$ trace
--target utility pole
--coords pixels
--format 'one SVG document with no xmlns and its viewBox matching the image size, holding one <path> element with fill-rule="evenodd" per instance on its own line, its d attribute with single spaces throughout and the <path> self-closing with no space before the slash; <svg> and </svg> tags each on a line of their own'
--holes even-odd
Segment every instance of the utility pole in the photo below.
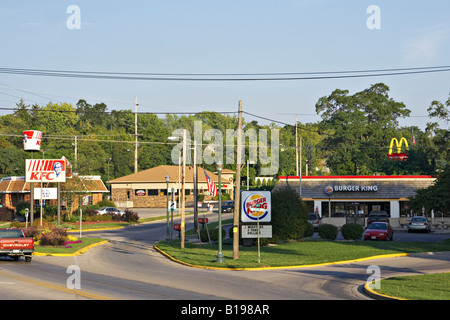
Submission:
<svg viewBox="0 0 450 320">
<path fill-rule="evenodd" d="M 138 151 L 138 147 L 137 136 L 138 138 L 137 129 L 137 105 L 138 107 L 137 100 L 137 96 L 135 96 L 135 143 L 134 168 L 135 173 L 139 172 L 138 171 L 137 159 L 138 159 L 137 155 Z"/>
<path fill-rule="evenodd" d="M 198 182 L 197 161 L 197 142 L 194 138 L 193 144 L 194 142 L 194 149 L 193 168 L 193 172 L 194 192 L 194 229 L 197 235 L 198 231 Z"/>
<path fill-rule="evenodd" d="M 301 199 L 302 193 L 302 136 L 300 136 L 300 162 L 299 183 L 299 195 Z"/>
<path fill-rule="evenodd" d="M 185 174 L 186 153 L 186 131 L 184 128 L 183 133 L 183 157 L 182 174 L 182 178 L 181 195 L 180 193 L 181 201 L 181 221 L 180 225 L 181 241 L 181 249 L 185 249 L 185 178 L 186 172 Z"/>
<path fill-rule="evenodd" d="M 235 204 L 234 210 L 233 229 L 233 259 L 239 259 L 239 226 L 240 204 L 241 169 L 242 147 L 242 100 L 239 100 L 238 111 L 238 120 L 237 143 L 236 170 L 235 189 L 235 198 L 234 196 Z M 221 208 L 218 209 L 221 210 Z"/>
<path fill-rule="evenodd" d="M 296 162 L 296 174 L 298 177 L 299 173 L 298 156 L 298 142 L 297 125 L 297 115 L 296 115 L 295 132 L 295 140 L 296 138 L 295 145 Z"/>
</svg>

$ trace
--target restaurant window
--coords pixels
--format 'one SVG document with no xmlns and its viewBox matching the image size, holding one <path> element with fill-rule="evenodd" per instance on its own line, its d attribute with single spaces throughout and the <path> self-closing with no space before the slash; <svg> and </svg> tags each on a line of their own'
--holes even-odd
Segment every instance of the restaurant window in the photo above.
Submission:
<svg viewBox="0 0 450 320">
<path fill-rule="evenodd" d="M 147 195 L 150 196 L 158 196 L 159 192 L 159 190 L 157 189 L 148 189 L 147 191 Z"/>
</svg>

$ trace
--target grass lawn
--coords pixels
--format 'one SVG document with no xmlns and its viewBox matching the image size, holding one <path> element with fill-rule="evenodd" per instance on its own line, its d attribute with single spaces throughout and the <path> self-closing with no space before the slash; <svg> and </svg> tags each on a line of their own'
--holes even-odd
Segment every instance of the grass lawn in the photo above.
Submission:
<svg viewBox="0 0 450 320">
<path fill-rule="evenodd" d="M 385 295 L 411 300 L 450 300 L 450 273 L 438 273 L 434 274 L 419 275 L 407 276 L 402 276 L 385 279 L 380 281 L 380 289 L 374 291 Z"/>
<path fill-rule="evenodd" d="M 81 243 L 74 243 L 70 244 L 71 248 L 48 246 L 35 246 L 35 253 L 42 254 L 73 254 L 79 250 L 86 248 L 88 246 L 104 241 L 104 239 L 98 238 L 89 238 L 85 237 L 87 238 L 81 238 Z"/>
<path fill-rule="evenodd" d="M 233 261 L 232 244 L 224 241 L 223 248 L 223 253 L 225 257 L 225 263 L 219 264 L 214 261 L 218 250 L 218 244 L 197 244 L 186 242 L 184 251 L 180 249 L 180 244 L 177 239 L 171 246 L 163 241 L 157 244 L 157 247 L 175 259 L 194 265 L 202 266 L 232 268 L 250 268 L 296 266 L 327 263 L 371 257 L 378 255 L 423 252 L 450 251 L 450 239 L 440 243 L 424 242 L 391 242 L 355 241 L 331 241 L 315 240 L 284 243 L 273 246 L 261 246 L 261 263 L 258 264 L 257 247 L 239 247 L 239 259 Z"/>
</svg>

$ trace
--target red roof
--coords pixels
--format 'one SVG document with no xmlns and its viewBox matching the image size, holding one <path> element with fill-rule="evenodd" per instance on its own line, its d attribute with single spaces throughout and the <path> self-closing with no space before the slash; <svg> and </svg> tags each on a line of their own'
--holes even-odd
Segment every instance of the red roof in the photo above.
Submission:
<svg viewBox="0 0 450 320">
<path fill-rule="evenodd" d="M 435 177 L 428 175 L 395 175 L 397 176 L 389 175 L 380 175 L 362 176 L 358 176 L 352 175 L 350 176 L 301 176 L 302 180 L 305 179 L 331 179 L 329 180 L 338 179 L 426 179 L 435 178 Z M 299 179 L 299 176 L 279 176 L 279 180 L 294 179 Z"/>
</svg>

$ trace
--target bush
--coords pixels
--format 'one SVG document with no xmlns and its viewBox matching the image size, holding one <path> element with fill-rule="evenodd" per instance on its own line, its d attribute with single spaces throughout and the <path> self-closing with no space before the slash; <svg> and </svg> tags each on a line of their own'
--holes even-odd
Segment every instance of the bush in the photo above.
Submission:
<svg viewBox="0 0 450 320">
<path fill-rule="evenodd" d="M 314 232 L 314 227 L 311 223 L 307 223 L 305 228 L 304 237 L 309 237 L 313 236 Z"/>
<path fill-rule="evenodd" d="M 14 210 L 6 208 L 7 207 L 0 207 L 0 221 L 13 221 L 14 217 Z"/>
<path fill-rule="evenodd" d="M 319 236 L 323 239 L 332 240 L 336 240 L 338 233 L 338 229 L 336 226 L 329 224 L 323 224 L 319 226 L 318 231 Z"/>
<path fill-rule="evenodd" d="M 49 224 L 43 224 L 42 228 L 37 226 L 33 226 L 23 229 L 25 237 L 32 237 L 37 245 L 48 246 L 62 246 L 67 239 L 68 235 L 66 230 L 62 228 Z"/>
<path fill-rule="evenodd" d="M 352 223 L 348 223 L 344 225 L 343 225 L 341 229 L 342 236 L 347 240 L 357 240 L 361 239 L 364 231 L 364 229 L 360 224 Z"/>
<path fill-rule="evenodd" d="M 125 221 L 130 222 L 138 222 L 139 218 L 138 214 L 135 212 L 129 209 L 126 209 L 124 214 L 121 218 L 120 215 L 118 215 L 116 216 L 119 216 L 119 221 L 122 217 Z"/>
<path fill-rule="evenodd" d="M 16 208 L 16 215 L 20 215 L 24 216 L 25 214 L 25 210 L 26 208 L 30 209 L 30 203 L 25 201 L 20 201 L 22 202 L 17 203 Z"/>
<path fill-rule="evenodd" d="M 296 239 L 300 239 L 304 237 L 308 217 L 307 216 L 307 211 L 304 204 L 295 190 L 288 186 L 278 188 L 273 191 L 271 196 L 272 204 L 271 208 L 272 210 L 272 221 L 273 235 L 277 237 L 277 239 L 283 240 Z"/>
</svg>

